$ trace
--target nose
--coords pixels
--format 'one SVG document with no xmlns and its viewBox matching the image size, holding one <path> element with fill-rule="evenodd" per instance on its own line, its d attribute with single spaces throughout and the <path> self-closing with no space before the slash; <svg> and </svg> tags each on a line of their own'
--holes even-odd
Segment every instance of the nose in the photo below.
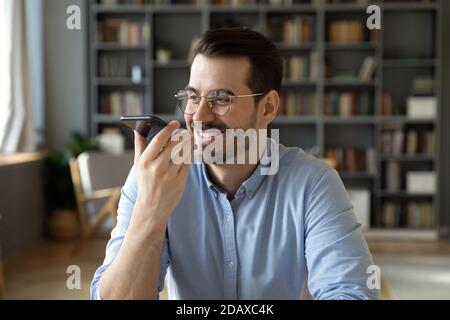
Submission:
<svg viewBox="0 0 450 320">
<path fill-rule="evenodd" d="M 202 123 L 206 123 L 210 122 L 214 120 L 215 116 L 211 109 L 209 107 L 207 103 L 206 97 L 202 96 L 198 107 L 196 112 L 193 116 L 193 121 L 202 121 Z"/>
</svg>

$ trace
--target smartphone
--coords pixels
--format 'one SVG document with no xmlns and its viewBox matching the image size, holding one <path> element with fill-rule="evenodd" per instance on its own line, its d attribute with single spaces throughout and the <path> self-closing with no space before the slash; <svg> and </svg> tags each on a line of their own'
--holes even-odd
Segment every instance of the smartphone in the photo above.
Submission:
<svg viewBox="0 0 450 320">
<path fill-rule="evenodd" d="M 136 131 L 140 134 L 145 137 L 148 142 L 150 142 L 156 134 L 164 128 L 168 124 L 164 120 L 152 115 L 140 115 L 138 116 L 124 116 L 120 117 L 120 120 L 123 124 Z"/>
</svg>

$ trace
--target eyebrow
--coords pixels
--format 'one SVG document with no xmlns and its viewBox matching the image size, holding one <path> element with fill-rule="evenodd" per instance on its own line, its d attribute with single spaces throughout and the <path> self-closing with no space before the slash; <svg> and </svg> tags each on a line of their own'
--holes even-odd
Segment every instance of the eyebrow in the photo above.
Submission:
<svg viewBox="0 0 450 320">
<path fill-rule="evenodd" d="M 217 91 L 223 91 L 233 96 L 235 96 L 234 92 L 226 88 L 216 88 L 212 90 L 210 90 L 207 94 L 207 95 L 212 92 Z M 198 90 L 191 86 L 187 85 L 185 88 L 185 90 L 191 90 L 197 93 L 197 94 L 199 93 Z"/>
</svg>

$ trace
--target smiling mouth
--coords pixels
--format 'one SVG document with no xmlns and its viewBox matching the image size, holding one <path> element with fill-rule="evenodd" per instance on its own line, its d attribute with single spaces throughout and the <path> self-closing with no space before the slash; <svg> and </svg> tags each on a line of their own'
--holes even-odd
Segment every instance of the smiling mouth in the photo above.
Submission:
<svg viewBox="0 0 450 320">
<path fill-rule="evenodd" d="M 202 144 L 209 143 L 213 142 L 217 137 L 225 133 L 225 129 L 219 130 L 220 129 L 216 129 L 220 131 L 220 135 L 216 130 L 207 129 L 209 130 L 200 130 L 202 131 L 195 130 L 194 133 L 195 140 L 197 140 L 197 142 L 201 142 Z"/>
<path fill-rule="evenodd" d="M 191 129 L 194 133 L 195 141 L 203 143 L 201 144 L 209 143 L 213 141 L 219 136 L 225 133 L 226 132 L 226 128 L 220 128 L 222 129 L 216 128 L 211 128 L 204 130 L 194 130 L 199 128 L 194 128 L 193 123 L 192 122 L 190 126 L 192 128 Z M 220 134 L 217 133 L 220 132 Z"/>
</svg>

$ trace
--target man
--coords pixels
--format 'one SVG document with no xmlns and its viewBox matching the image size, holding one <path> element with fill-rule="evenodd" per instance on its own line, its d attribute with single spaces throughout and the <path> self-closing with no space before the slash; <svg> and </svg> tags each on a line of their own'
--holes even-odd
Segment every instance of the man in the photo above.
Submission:
<svg viewBox="0 0 450 320">
<path fill-rule="evenodd" d="M 118 210 L 118 223 L 107 246 L 105 261 L 95 274 L 91 287 L 91 298 L 96 299 L 157 299 L 166 279 L 170 299 L 298 299 L 308 292 L 316 299 L 376 299 L 379 291 L 367 288 L 367 269 L 373 262 L 344 187 L 336 171 L 298 148 L 287 148 L 269 139 L 263 155 L 258 152 L 260 163 L 230 164 L 210 163 L 195 164 L 175 163 L 172 156 L 181 148 L 179 142 L 170 138 L 181 124 L 173 120 L 146 146 L 144 138 L 135 133 L 135 163 L 123 188 Z M 189 85 L 176 95 L 181 109 L 184 113 L 187 127 L 193 134 L 196 147 L 206 147 L 213 142 L 226 141 L 225 129 L 266 129 L 276 116 L 279 104 L 279 92 L 282 76 L 282 58 L 275 46 L 261 34 L 244 28 L 210 30 L 203 35 L 194 52 Z M 279 169 L 274 175 L 262 175 L 263 157 L 274 148 L 279 148 Z M 191 140 L 182 143 L 192 148 Z M 219 129 L 219 134 L 212 134 L 213 129 Z M 201 120 L 201 127 L 192 125 Z"/>
</svg>

